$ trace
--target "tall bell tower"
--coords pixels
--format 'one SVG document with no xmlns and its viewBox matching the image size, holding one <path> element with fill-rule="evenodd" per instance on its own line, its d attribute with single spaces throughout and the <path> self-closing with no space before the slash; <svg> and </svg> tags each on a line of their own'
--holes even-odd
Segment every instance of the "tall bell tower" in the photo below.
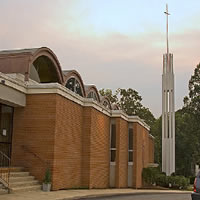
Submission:
<svg viewBox="0 0 200 200">
<path fill-rule="evenodd" d="M 166 10 L 164 13 L 166 14 L 167 24 L 166 38 L 167 42 L 167 53 L 163 55 L 163 64 L 162 85 L 162 171 L 166 173 L 166 175 L 171 175 L 171 173 L 175 172 L 175 114 L 174 93 L 174 82 L 173 61 L 173 54 L 169 53 L 168 31 L 168 15 L 169 17 L 168 9 L 168 5 L 166 5 Z"/>
</svg>

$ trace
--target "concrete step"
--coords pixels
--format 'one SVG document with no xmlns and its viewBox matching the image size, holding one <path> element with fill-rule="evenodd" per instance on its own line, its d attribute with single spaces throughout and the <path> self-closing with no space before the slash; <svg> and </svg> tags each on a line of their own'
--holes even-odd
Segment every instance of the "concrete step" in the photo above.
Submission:
<svg viewBox="0 0 200 200">
<path fill-rule="evenodd" d="M 8 194 L 8 190 L 4 189 L 0 189 L 0 195 L 4 194 Z"/>
<path fill-rule="evenodd" d="M 28 181 L 16 182 L 10 183 L 10 186 L 11 188 L 16 187 L 30 186 L 34 185 L 38 185 L 39 183 L 39 181 L 35 180 L 32 180 Z"/>
<path fill-rule="evenodd" d="M 29 172 L 11 172 L 10 175 L 10 177 L 22 177 L 29 176 Z"/>
<path fill-rule="evenodd" d="M 19 187 L 15 187 L 11 188 L 11 193 L 15 193 L 20 192 L 30 191 L 41 190 L 41 185 L 35 185 L 31 186 Z"/>
<path fill-rule="evenodd" d="M 0 171 L 8 171 L 9 168 L 10 172 L 20 172 L 24 171 L 24 168 L 22 167 L 9 167 L 11 168 L 5 167 L 0 167 Z"/>
<path fill-rule="evenodd" d="M 0 170 L 5 171 L 6 174 L 9 169 L 10 171 L 10 184 L 9 182 L 10 191 L 11 193 L 15 193 L 29 191 L 41 190 L 41 186 L 37 180 L 36 181 L 34 176 L 30 176 L 30 173 L 25 171 L 23 167 L 13 167 L 9 168 L 0 168 Z M 4 194 L 8 193 L 8 190 L 4 189 L 3 190 L 3 186 L 1 189 L 0 187 L 0 193 Z"/>
<path fill-rule="evenodd" d="M 21 182 L 34 180 L 34 176 L 25 176 L 23 177 L 10 177 L 10 185 L 12 183 Z"/>
</svg>

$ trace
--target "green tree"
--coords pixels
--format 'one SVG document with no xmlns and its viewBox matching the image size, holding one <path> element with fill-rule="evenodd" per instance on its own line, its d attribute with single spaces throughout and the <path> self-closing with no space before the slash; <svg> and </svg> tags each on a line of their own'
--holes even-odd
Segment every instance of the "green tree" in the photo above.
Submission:
<svg viewBox="0 0 200 200">
<path fill-rule="evenodd" d="M 105 96 L 109 98 L 107 99 L 109 99 L 111 103 L 116 103 L 117 105 L 118 99 L 116 93 L 114 95 L 111 89 L 102 89 L 100 90 L 99 91 L 99 92 L 101 96 Z"/>
<path fill-rule="evenodd" d="M 102 89 L 99 91 L 102 96 L 107 96 L 111 102 L 117 104 L 120 108 L 122 110 L 128 115 L 136 115 L 140 117 L 142 119 L 150 126 L 152 126 L 155 121 L 155 119 L 153 115 L 148 108 L 144 107 L 141 102 L 142 101 L 142 97 L 138 94 L 138 92 L 130 88 L 126 89 L 120 89 L 120 88 L 116 90 L 114 94 L 113 94 L 112 90 L 108 89 Z"/>
<path fill-rule="evenodd" d="M 189 82 L 189 96 L 184 98 L 184 106 L 188 109 L 189 109 L 191 113 L 195 114 L 198 119 L 200 116 L 200 64 L 198 64 L 195 69 L 194 72 L 194 73 L 191 77 L 190 81 Z"/>
<path fill-rule="evenodd" d="M 176 145 L 176 172 L 181 175 L 188 176 L 193 174 L 195 164 L 200 164 L 200 139 L 199 141 L 200 135 L 200 122 L 199 124 L 200 116 L 200 63 L 195 67 L 194 73 L 189 81 L 189 95 L 184 98 L 184 107 L 176 112 Z"/>
<path fill-rule="evenodd" d="M 154 141 L 154 147 L 155 151 L 154 155 L 155 163 L 158 163 L 161 168 L 162 164 L 162 117 L 159 117 L 159 118 L 155 120 L 155 121 L 151 127 L 151 133 L 154 137 L 155 138 Z"/>
</svg>

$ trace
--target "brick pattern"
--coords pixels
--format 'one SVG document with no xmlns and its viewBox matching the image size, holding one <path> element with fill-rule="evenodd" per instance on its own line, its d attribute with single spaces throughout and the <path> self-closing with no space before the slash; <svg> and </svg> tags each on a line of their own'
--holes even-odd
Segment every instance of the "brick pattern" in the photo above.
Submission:
<svg viewBox="0 0 200 200">
<path fill-rule="evenodd" d="M 133 174 L 133 187 L 138 188 L 142 186 L 142 177 L 141 177 L 143 165 L 143 158 L 142 160 L 143 153 L 142 148 L 143 150 L 142 132 L 142 128 L 139 123 L 134 123 L 133 125 L 134 141 L 134 145 L 133 149 L 134 153 L 134 157 Z"/>
<path fill-rule="evenodd" d="M 84 108 L 85 116 L 87 121 L 84 125 L 84 129 L 83 136 L 84 137 L 83 141 L 86 141 L 82 144 L 84 145 L 83 156 L 83 157 L 87 159 L 82 163 L 85 163 L 85 167 L 83 164 L 84 173 L 83 171 L 83 176 L 87 175 L 87 179 L 85 181 L 83 178 L 83 182 L 87 181 L 89 183 L 88 186 L 90 188 L 107 188 L 109 185 L 109 145 L 110 123 L 110 118 L 105 115 L 101 113 L 93 108 Z M 88 143 L 89 140 L 89 145 Z"/>
<path fill-rule="evenodd" d="M 117 135 L 116 141 L 117 145 L 116 160 L 116 187 L 119 188 L 126 188 L 128 183 L 128 122 L 122 119 L 118 118 L 116 120 L 116 137 Z"/>
<path fill-rule="evenodd" d="M 25 108 L 15 108 L 14 113 L 12 151 L 12 159 L 11 161 L 13 166 L 21 166 L 27 168 L 38 180 L 42 181 L 48 164 L 52 172 L 52 189 L 55 190 L 69 188 L 105 188 L 109 187 L 110 155 L 110 117 L 102 113 L 91 107 L 83 107 L 57 94 L 33 94 L 27 96 L 27 104 Z M 138 123 L 133 123 L 133 149 L 134 158 L 133 161 L 133 187 L 138 188 L 142 186 L 142 169 L 149 163 L 154 161 L 154 141 L 149 135 L 148 131 Z M 116 156 L 116 187 L 121 188 L 127 187 L 128 177 L 128 122 L 121 118 L 116 118 L 117 149 Z M 22 148 L 23 144 L 26 148 Z"/>
<path fill-rule="evenodd" d="M 149 136 L 149 163 L 154 163 L 154 139 L 153 138 Z"/>
<path fill-rule="evenodd" d="M 82 187 L 87 188 L 89 188 L 90 182 L 90 156 L 91 136 L 91 119 L 92 121 L 91 114 L 91 108 L 86 107 L 84 108 L 83 117 L 83 125 L 82 142 L 82 175 Z"/>
<path fill-rule="evenodd" d="M 53 178 L 53 188 L 54 190 L 66 188 L 80 188 L 81 182 L 81 170 L 82 148 L 82 136 L 83 114 L 83 108 L 79 105 L 71 101 L 70 101 L 59 95 L 56 95 L 56 115 L 55 138 L 54 155 Z"/>
<path fill-rule="evenodd" d="M 133 125 L 134 137 L 134 156 L 133 175 L 133 187 L 138 188 L 142 187 L 142 172 L 143 168 L 147 167 L 149 163 L 153 163 L 154 162 L 154 158 L 153 139 L 149 137 L 149 132 L 139 124 L 138 123 L 134 123 Z"/>
<path fill-rule="evenodd" d="M 18 107 L 14 109 L 13 133 L 12 144 L 12 157 L 11 164 L 14 166 L 22 166 L 28 169 L 35 177 L 41 181 L 43 180 L 45 171 L 47 167 L 46 161 L 51 169 L 53 165 L 54 145 L 55 119 L 56 110 L 55 107 L 56 100 L 55 95 L 45 94 L 47 95 L 27 95 L 27 104 L 25 108 L 20 108 Z M 34 155 L 40 156 L 38 157 Z"/>
</svg>

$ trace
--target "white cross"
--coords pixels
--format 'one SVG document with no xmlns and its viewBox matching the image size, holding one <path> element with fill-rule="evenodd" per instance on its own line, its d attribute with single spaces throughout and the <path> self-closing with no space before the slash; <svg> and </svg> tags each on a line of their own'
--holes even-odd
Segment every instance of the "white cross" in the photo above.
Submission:
<svg viewBox="0 0 200 200">
<path fill-rule="evenodd" d="M 168 12 L 168 4 L 166 4 L 166 11 L 164 12 L 166 15 L 166 33 L 167 47 L 167 60 L 168 64 L 167 64 L 169 68 L 169 48 L 168 35 L 168 17 L 170 14 Z"/>
</svg>

